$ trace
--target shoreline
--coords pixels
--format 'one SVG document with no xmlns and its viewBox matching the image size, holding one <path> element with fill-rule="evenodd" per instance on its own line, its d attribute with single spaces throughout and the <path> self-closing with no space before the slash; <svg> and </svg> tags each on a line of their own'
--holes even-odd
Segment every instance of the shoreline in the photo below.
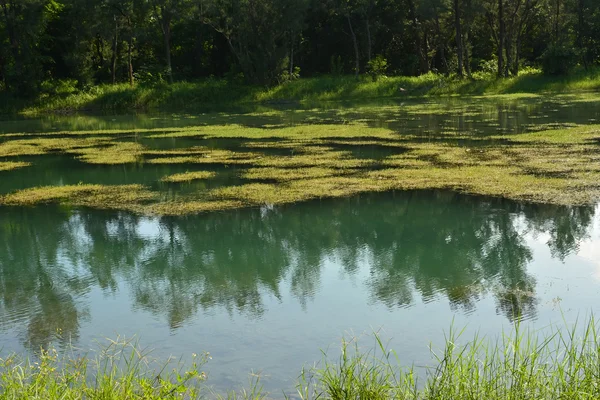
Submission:
<svg viewBox="0 0 600 400">
<path fill-rule="evenodd" d="M 499 95 L 514 98 L 521 96 L 590 92 L 600 90 L 600 68 L 578 71 L 567 76 L 545 76 L 538 70 L 526 70 L 517 77 L 499 79 L 492 75 L 477 74 L 472 78 L 459 79 L 454 76 L 437 75 L 432 73 L 414 77 L 383 77 L 375 81 L 365 75 L 357 78 L 350 76 L 327 76 L 304 78 L 271 87 L 262 87 L 227 81 L 223 79 L 207 79 L 191 82 L 159 83 L 151 85 L 130 84 L 101 85 L 79 90 L 74 80 L 66 84 L 57 81 L 57 91 L 41 93 L 35 98 L 25 99 L 6 93 L 0 94 L 0 110 L 5 114 L 32 116 L 47 114 L 67 114 L 80 111 L 91 112 L 110 112 L 119 113 L 147 111 L 190 111 L 196 108 L 216 107 L 221 108 L 256 105 L 271 106 L 316 102 L 339 101 L 373 101 L 385 99 L 412 100 L 430 98 L 468 96 L 494 97 Z"/>
</svg>

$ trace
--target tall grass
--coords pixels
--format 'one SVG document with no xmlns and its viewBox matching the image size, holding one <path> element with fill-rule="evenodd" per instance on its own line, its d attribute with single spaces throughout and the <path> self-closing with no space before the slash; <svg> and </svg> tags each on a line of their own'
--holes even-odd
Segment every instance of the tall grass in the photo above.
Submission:
<svg viewBox="0 0 600 400">
<path fill-rule="evenodd" d="M 159 363 L 150 357 L 150 352 L 142 349 L 135 342 L 118 340 L 112 341 L 99 352 L 94 355 L 77 353 L 73 348 L 61 354 L 55 350 L 42 350 L 35 360 L 25 359 L 15 354 L 0 360 L 0 399 L 66 399 L 100 399 L 107 400 L 140 399 L 154 400 L 165 399 L 198 398 L 200 394 L 200 384 L 207 376 L 198 369 L 206 362 L 207 356 L 195 357 L 190 366 L 184 370 L 181 362 L 173 362 Z"/>
<path fill-rule="evenodd" d="M 432 361 L 429 367 L 417 366 L 403 367 L 398 355 L 389 350 L 377 334 L 371 350 L 364 350 L 356 339 L 342 341 L 340 357 L 332 359 L 324 352 L 322 365 L 302 370 L 294 399 L 369 400 L 397 399 L 401 400 L 498 399 L 528 400 L 539 399 L 600 399 L 600 339 L 595 321 L 592 317 L 585 325 L 574 324 L 570 329 L 552 328 L 545 336 L 519 327 L 495 341 L 477 336 L 466 341 L 463 331 L 450 330 L 445 345 L 438 351 L 431 349 Z M 94 399 L 113 400 L 144 399 L 148 400 L 217 398 L 222 399 L 262 399 L 286 396 L 270 395 L 263 392 L 258 380 L 252 381 L 250 389 L 228 393 L 223 397 L 213 392 L 206 383 L 206 376 L 201 370 L 209 355 L 195 357 L 189 368 L 181 368 L 182 362 L 160 364 L 150 358 L 149 354 L 130 341 L 114 341 L 93 357 L 88 354 L 79 355 L 73 350 L 60 356 L 55 350 L 43 351 L 35 361 L 12 356 L 0 360 L 0 399 Z"/>
<path fill-rule="evenodd" d="M 178 82 L 174 84 L 136 85 L 121 84 L 96 86 L 83 90 L 67 90 L 59 93 L 43 94 L 36 99 L 27 101 L 8 95 L 0 96 L 0 110 L 7 112 L 19 111 L 26 114 L 34 114 L 42 112 L 70 112 L 78 110 L 129 112 L 138 110 L 187 111 L 213 109 L 259 103 L 313 102 L 339 100 L 359 100 L 383 98 L 466 95 L 478 95 L 558 93 L 569 91 L 600 90 L 600 68 L 576 71 L 566 77 L 549 77 L 534 69 L 524 70 L 519 76 L 498 80 L 494 74 L 476 74 L 471 80 L 431 73 L 415 77 L 400 76 L 384 78 L 374 81 L 365 75 L 357 79 L 353 76 L 324 76 L 300 79 L 272 87 L 255 86 L 218 79 L 208 79 L 192 82 Z"/>
<path fill-rule="evenodd" d="M 582 328 L 576 324 L 568 330 L 554 329 L 547 335 L 541 338 L 534 332 L 520 329 L 518 325 L 513 333 L 503 335 L 496 343 L 477 336 L 461 345 L 464 333 L 451 330 L 445 345 L 439 352 L 432 349 L 433 366 L 422 368 L 414 367 L 402 368 L 397 355 L 386 348 L 380 339 L 376 336 L 376 346 L 370 351 L 363 352 L 355 341 L 343 342 L 341 355 L 337 361 L 324 358 L 324 367 L 305 370 L 301 376 L 298 392 L 301 399 L 330 399 L 334 400 L 365 399 L 439 400 L 443 399 L 488 400 L 580 399 L 600 399 L 600 343 L 596 324 L 593 318 Z"/>
</svg>

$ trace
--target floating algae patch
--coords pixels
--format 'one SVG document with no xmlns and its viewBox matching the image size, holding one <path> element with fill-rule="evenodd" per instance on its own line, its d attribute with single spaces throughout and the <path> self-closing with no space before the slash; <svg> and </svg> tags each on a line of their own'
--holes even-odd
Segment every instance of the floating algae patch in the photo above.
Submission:
<svg viewBox="0 0 600 400">
<path fill-rule="evenodd" d="M 390 130 L 385 128 L 374 128 L 362 123 L 350 123 L 352 124 L 330 125 L 299 125 L 273 129 L 268 129 L 248 127 L 237 125 L 206 126 L 195 130 L 182 131 L 169 133 L 149 135 L 148 138 L 169 138 L 188 137 L 211 138 L 267 139 L 284 139 L 289 140 L 298 139 L 302 140 L 313 139 L 336 138 L 355 138 L 360 137 L 390 139 L 397 138 L 397 134 Z"/>
<path fill-rule="evenodd" d="M 99 185 L 81 184 L 79 185 L 55 186 L 35 187 L 14 192 L 0 197 L 0 205 L 9 205 L 13 206 L 26 205 L 32 205 L 55 202 L 66 203 L 76 206 L 84 206 L 105 209 L 115 209 L 134 210 L 138 207 L 150 201 L 157 199 L 157 194 L 150 191 L 145 187 L 141 185 Z"/>
<path fill-rule="evenodd" d="M 228 150 L 222 150 L 216 149 L 212 150 L 208 149 L 205 151 L 194 155 L 184 156 L 160 157 L 148 159 L 145 162 L 152 164 L 212 164 L 235 165 L 245 165 L 252 164 L 263 157 L 263 155 L 258 153 L 244 152 L 236 152 Z"/>
<path fill-rule="evenodd" d="M 189 182 L 195 180 L 202 180 L 214 178 L 216 175 L 216 173 L 211 171 L 194 171 L 192 172 L 188 172 L 175 174 L 163 177 L 161 180 L 163 182 L 176 183 Z"/>
<path fill-rule="evenodd" d="M 242 178 L 250 180 L 257 180 L 276 181 L 283 182 L 292 180 L 305 179 L 320 178 L 333 176 L 344 175 L 355 172 L 350 169 L 326 168 L 320 167 L 294 168 L 283 168 L 264 167 L 260 168 L 251 168 L 245 171 L 241 175 Z"/>
<path fill-rule="evenodd" d="M 141 144 L 134 142 L 117 142 L 105 147 L 94 147 L 82 149 L 70 150 L 69 153 L 77 155 L 77 159 L 88 164 L 99 164 L 112 165 L 134 163 L 140 161 L 144 148 Z"/>
<path fill-rule="evenodd" d="M 106 146 L 111 143 L 111 138 L 102 136 L 93 138 L 71 138 L 67 137 L 53 138 L 39 138 L 11 140 L 0 143 L 0 157 L 8 157 L 27 156 L 42 155 L 54 152 L 81 152 L 98 147 Z"/>
<path fill-rule="evenodd" d="M 53 153 L 70 155 L 87 164 L 87 173 L 106 174 L 112 167 L 128 176 L 126 181 L 89 181 L 108 185 L 43 186 L 17 191 L 0 198 L 0 204 L 9 205 L 61 202 L 79 206 L 119 209 L 161 215 L 179 215 L 266 204 L 282 204 L 318 198 L 337 197 L 377 191 L 422 189 L 449 189 L 465 193 L 495 196 L 524 201 L 561 204 L 590 204 L 600 199 L 600 156 L 597 143 L 600 137 L 600 125 L 562 127 L 525 133 L 470 136 L 459 130 L 449 130 L 426 137 L 358 123 L 335 125 L 302 125 L 286 127 L 258 128 L 235 125 L 204 126 L 149 134 L 158 137 L 187 137 L 195 139 L 183 142 L 190 147 L 146 148 L 143 141 L 129 141 L 121 136 L 81 136 L 20 138 L 0 143 L 0 157 L 12 157 Z M 3 160 L 0 165 L 15 166 L 22 160 Z M 218 174 L 210 171 L 194 171 L 196 164 L 198 169 L 218 169 Z M 77 182 L 77 170 L 68 182 Z M 170 182 L 191 182 L 185 185 L 171 185 Z M 109 166 L 114 164 L 133 164 L 129 166 Z M 34 185 L 48 185 L 42 181 Z"/>
<path fill-rule="evenodd" d="M 239 201 L 249 205 L 278 204 L 284 204 L 318 198 L 343 197 L 363 192 L 385 191 L 389 188 L 374 181 L 358 176 L 346 177 L 340 176 L 310 179 L 295 180 L 279 184 L 270 184 L 254 183 L 245 185 L 215 189 L 210 194 L 215 198 Z"/>
<path fill-rule="evenodd" d="M 27 167 L 31 165 L 31 163 L 27 162 L 4 161 L 3 161 L 0 161 L 0 171 L 9 171 L 13 170 Z"/>
<path fill-rule="evenodd" d="M 245 205 L 241 201 L 227 200 L 207 200 L 203 201 L 189 200 L 187 201 L 170 201 L 152 204 L 141 207 L 137 211 L 145 214 L 177 216 L 182 215 L 195 214 L 208 212 L 221 211 L 243 207 Z"/>
</svg>

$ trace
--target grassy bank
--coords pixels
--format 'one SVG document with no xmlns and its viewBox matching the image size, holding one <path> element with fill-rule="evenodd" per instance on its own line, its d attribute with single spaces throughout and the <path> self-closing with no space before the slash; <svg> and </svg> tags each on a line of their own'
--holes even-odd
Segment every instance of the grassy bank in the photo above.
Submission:
<svg viewBox="0 0 600 400">
<path fill-rule="evenodd" d="M 7 112 L 18 112 L 28 114 L 51 112 L 70 112 L 78 110 L 125 112 L 139 110 L 189 111 L 209 107 L 223 107 L 242 104 L 263 103 L 309 102 L 341 100 L 362 100 L 382 98 L 464 95 L 478 95 L 557 93 L 600 89 L 600 68 L 587 71 L 582 70 L 565 77 L 547 77 L 537 70 L 528 70 L 515 77 L 499 80 L 492 74 L 480 74 L 471 79 L 460 79 L 434 74 L 429 74 L 417 77 L 384 77 L 375 82 L 365 75 L 358 80 L 351 76 L 325 76 L 313 78 L 306 78 L 269 88 L 229 82 L 217 79 L 208 79 L 196 82 L 179 82 L 172 85 L 163 84 L 130 86 L 126 84 L 96 86 L 85 90 L 77 90 L 67 85 L 28 101 L 5 95 L 0 98 L 0 106 Z"/>
<path fill-rule="evenodd" d="M 291 398 L 306 400 L 327 399 L 336 400 L 357 399 L 382 400 L 503 399 L 597 399 L 600 395 L 599 379 L 600 339 L 595 322 L 592 318 L 585 327 L 574 327 L 569 330 L 555 329 L 540 338 L 537 332 L 521 332 L 518 327 L 510 334 L 503 335 L 497 340 L 475 337 L 469 340 L 451 329 L 444 347 L 431 350 L 431 360 L 428 366 L 412 367 L 404 363 L 376 337 L 374 346 L 366 349 L 355 340 L 342 341 L 341 356 L 332 358 L 325 357 L 317 367 L 305 368 L 300 375 L 296 392 Z M 44 351 L 35 362 L 14 355 L 0 360 L 0 399 L 40 399 L 55 400 L 102 399 L 106 400 L 231 398 L 260 399 L 288 397 L 280 393 L 265 394 L 257 381 L 250 390 L 233 392 L 223 396 L 212 391 L 204 369 L 210 356 L 194 356 L 192 364 L 185 368 L 180 364 L 162 364 L 152 360 L 149 354 L 131 343 L 112 342 L 108 347 L 97 353 L 82 354 L 72 351 L 60 356 L 56 351 Z"/>
</svg>

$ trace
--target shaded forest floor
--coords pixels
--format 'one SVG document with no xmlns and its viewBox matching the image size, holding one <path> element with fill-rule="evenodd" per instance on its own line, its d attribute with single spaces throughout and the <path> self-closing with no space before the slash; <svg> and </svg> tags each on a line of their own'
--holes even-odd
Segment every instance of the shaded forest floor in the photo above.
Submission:
<svg viewBox="0 0 600 400">
<path fill-rule="evenodd" d="M 84 90 L 75 89 L 73 84 L 63 82 L 51 84 L 37 97 L 27 100 L 6 94 L 0 95 L 0 109 L 6 114 L 68 113 L 78 111 L 107 111 L 117 113 L 136 111 L 190 111 L 199 109 L 210 110 L 246 104 L 287 104 L 347 100 L 365 100 L 381 98 L 410 98 L 444 96 L 483 96 L 533 94 L 551 94 L 569 92 L 591 91 L 600 89 L 600 68 L 586 71 L 582 70 L 565 77 L 545 76 L 536 70 L 526 70 L 517 77 L 498 79 L 492 74 L 478 74 L 470 79 L 460 79 L 434 74 L 429 74 L 416 77 L 383 77 L 375 81 L 365 75 L 357 79 L 353 76 L 328 76 L 305 78 L 271 87 L 255 86 L 218 79 L 209 79 L 193 82 L 178 82 L 172 85 L 161 83 L 149 85 L 138 84 L 133 86 L 123 84 L 95 86 Z"/>
</svg>

